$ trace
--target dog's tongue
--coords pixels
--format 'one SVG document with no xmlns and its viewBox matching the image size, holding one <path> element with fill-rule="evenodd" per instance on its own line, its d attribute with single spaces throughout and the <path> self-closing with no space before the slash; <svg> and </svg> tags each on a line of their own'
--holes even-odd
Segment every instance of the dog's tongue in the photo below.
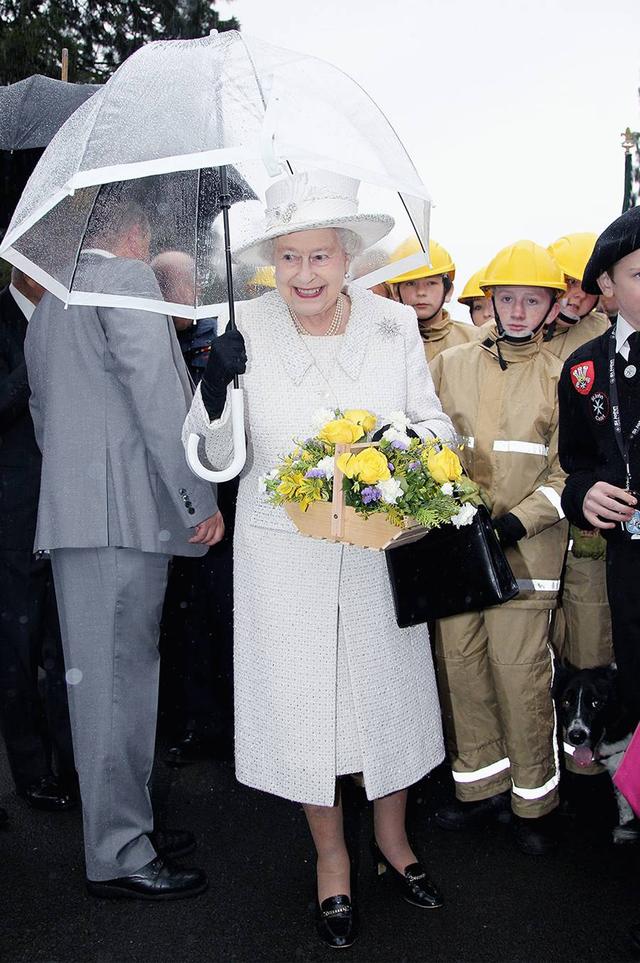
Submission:
<svg viewBox="0 0 640 963">
<path fill-rule="evenodd" d="M 593 761 L 593 753 L 591 749 L 585 746 L 575 748 L 572 758 L 575 764 L 580 767 L 588 767 Z"/>
</svg>

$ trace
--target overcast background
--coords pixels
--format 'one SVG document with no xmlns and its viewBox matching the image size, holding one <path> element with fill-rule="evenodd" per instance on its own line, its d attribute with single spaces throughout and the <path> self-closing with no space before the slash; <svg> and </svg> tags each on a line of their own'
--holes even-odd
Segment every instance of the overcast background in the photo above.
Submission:
<svg viewBox="0 0 640 963">
<path fill-rule="evenodd" d="M 432 236 L 447 247 L 457 263 L 456 294 L 472 272 L 484 265 L 503 245 L 527 236 L 545 245 L 564 233 L 591 230 L 599 232 L 621 212 L 624 164 L 620 133 L 628 126 L 640 130 L 640 1 L 632 0 L 394 0 L 222 0 L 216 7 L 222 15 L 235 14 L 244 31 L 269 42 L 327 59 L 354 77 L 384 110 L 400 136 L 436 204 L 432 218 Z M 466 318 L 466 309 L 457 304 L 454 314 Z"/>
</svg>

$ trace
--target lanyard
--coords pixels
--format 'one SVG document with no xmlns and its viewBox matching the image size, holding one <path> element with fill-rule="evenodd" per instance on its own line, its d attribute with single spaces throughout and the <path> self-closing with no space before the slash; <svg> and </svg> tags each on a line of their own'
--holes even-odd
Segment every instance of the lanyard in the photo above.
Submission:
<svg viewBox="0 0 640 963">
<path fill-rule="evenodd" d="M 621 421 L 619 398 L 617 384 L 615 368 L 616 346 L 615 327 L 612 327 L 609 339 L 609 380 L 611 404 L 612 424 L 617 444 L 625 465 L 627 489 L 631 488 L 631 477 L 629 459 L 630 450 L 633 443 L 640 433 L 640 419 L 632 430 L 627 441 L 624 440 Z"/>
</svg>

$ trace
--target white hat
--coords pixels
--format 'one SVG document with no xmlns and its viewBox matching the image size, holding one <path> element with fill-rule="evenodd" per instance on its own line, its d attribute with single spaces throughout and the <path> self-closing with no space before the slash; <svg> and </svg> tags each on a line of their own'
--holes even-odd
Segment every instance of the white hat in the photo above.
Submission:
<svg viewBox="0 0 640 963">
<path fill-rule="evenodd" d="M 360 182 L 350 177 L 320 170 L 313 170 L 288 176 L 272 184 L 266 191 L 265 223 L 263 233 L 242 245 L 233 252 L 235 262 L 251 265 L 263 265 L 270 262 L 270 255 L 267 243 L 278 237 L 301 231 L 326 228 L 342 228 L 351 231 L 360 241 L 359 249 L 351 253 L 358 254 L 377 242 L 391 231 L 395 220 L 387 214 L 358 214 L 357 195 Z"/>
</svg>

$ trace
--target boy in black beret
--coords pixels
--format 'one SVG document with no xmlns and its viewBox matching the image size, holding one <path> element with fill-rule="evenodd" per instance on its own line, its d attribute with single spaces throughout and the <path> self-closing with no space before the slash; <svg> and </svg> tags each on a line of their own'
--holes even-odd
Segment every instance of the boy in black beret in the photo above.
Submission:
<svg viewBox="0 0 640 963">
<path fill-rule="evenodd" d="M 584 274 L 582 287 L 586 292 L 615 298 L 619 308 L 617 323 L 610 330 L 579 348 L 565 361 L 559 384 L 559 457 L 568 476 L 561 505 L 570 521 L 582 529 L 597 528 L 607 540 L 607 588 L 612 618 L 613 645 L 623 694 L 636 719 L 640 719 L 640 593 L 637 588 L 640 574 L 640 421 L 640 208 L 634 208 L 617 218 L 599 237 Z"/>
</svg>

